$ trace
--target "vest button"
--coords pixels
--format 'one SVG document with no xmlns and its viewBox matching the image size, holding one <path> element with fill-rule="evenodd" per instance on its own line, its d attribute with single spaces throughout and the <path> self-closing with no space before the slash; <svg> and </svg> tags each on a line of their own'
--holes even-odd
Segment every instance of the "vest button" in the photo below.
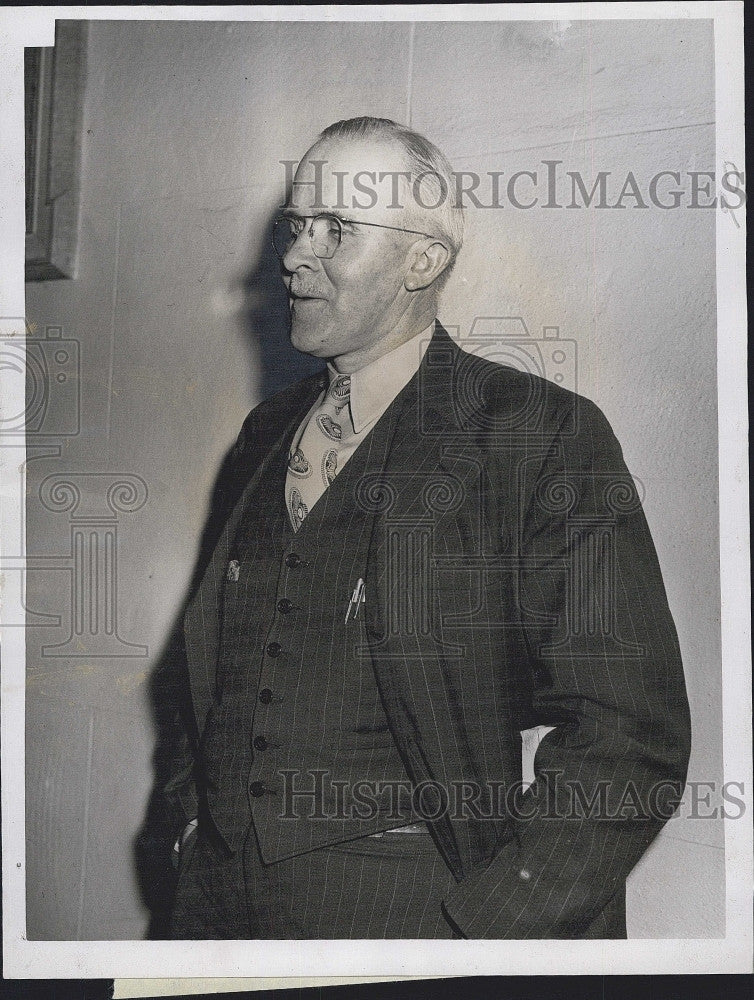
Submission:
<svg viewBox="0 0 754 1000">
<path fill-rule="evenodd" d="M 276 642 L 271 642 L 267 645 L 266 649 L 269 656 L 274 658 L 280 655 L 282 648 L 280 644 Z"/>
<path fill-rule="evenodd" d="M 263 704 L 267 705 L 271 703 L 273 696 L 273 692 L 268 688 L 263 688 L 259 693 L 259 701 Z"/>
<path fill-rule="evenodd" d="M 298 566 L 301 561 L 301 557 L 296 553 L 289 553 L 285 558 L 286 565 L 290 568 L 294 568 Z"/>
<path fill-rule="evenodd" d="M 260 797 L 265 793 L 266 789 L 264 782 L 260 781 L 252 781 L 249 786 L 249 790 L 252 796 L 257 798 Z"/>
<path fill-rule="evenodd" d="M 262 751 L 266 750 L 269 746 L 268 742 L 264 736 L 259 735 L 253 738 L 253 745 L 257 750 Z"/>
<path fill-rule="evenodd" d="M 293 607 L 292 601 L 286 598 L 283 598 L 278 601 L 277 606 L 278 611 L 282 614 L 286 615 L 290 613 Z"/>
</svg>

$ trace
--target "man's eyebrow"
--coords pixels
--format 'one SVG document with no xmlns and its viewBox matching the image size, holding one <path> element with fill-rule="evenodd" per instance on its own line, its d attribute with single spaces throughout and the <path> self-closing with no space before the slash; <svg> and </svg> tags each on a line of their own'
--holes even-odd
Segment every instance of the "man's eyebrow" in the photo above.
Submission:
<svg viewBox="0 0 754 1000">
<path fill-rule="evenodd" d="M 349 225 L 357 225 L 359 221 L 355 221 L 344 216 L 337 209 L 329 209 L 316 212 L 311 215 L 305 215 L 298 211 L 292 208 L 287 207 L 282 210 L 283 217 L 301 219 L 323 217 L 336 217 L 341 223 Z"/>
<path fill-rule="evenodd" d="M 359 222 L 343 215 L 340 211 L 334 209 L 319 213 L 317 214 L 337 218 L 343 226 L 358 226 Z"/>
</svg>

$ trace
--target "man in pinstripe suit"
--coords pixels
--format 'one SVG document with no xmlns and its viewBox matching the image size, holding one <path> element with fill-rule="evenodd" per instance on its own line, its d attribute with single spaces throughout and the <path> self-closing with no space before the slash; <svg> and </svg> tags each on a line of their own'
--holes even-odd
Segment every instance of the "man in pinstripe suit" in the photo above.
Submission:
<svg viewBox="0 0 754 1000">
<path fill-rule="evenodd" d="M 597 406 L 545 380 L 461 352 L 436 320 L 438 297 L 462 244 L 463 216 L 451 197 L 453 174 L 444 156 L 421 135 L 383 119 L 361 118 L 326 128 L 300 163 L 274 237 L 290 302 L 292 343 L 328 366 L 258 406 L 244 424 L 219 489 L 173 662 L 185 708 L 175 714 L 180 739 L 164 794 L 176 812 L 178 877 L 170 934 L 178 938 L 592 938 L 625 936 L 625 879 L 680 799 L 689 753 L 689 717 L 678 644 L 649 530 L 615 436 Z M 531 785 L 522 783 L 521 733 L 539 731 Z M 388 181 L 387 196 L 365 196 L 364 179 Z"/>
</svg>

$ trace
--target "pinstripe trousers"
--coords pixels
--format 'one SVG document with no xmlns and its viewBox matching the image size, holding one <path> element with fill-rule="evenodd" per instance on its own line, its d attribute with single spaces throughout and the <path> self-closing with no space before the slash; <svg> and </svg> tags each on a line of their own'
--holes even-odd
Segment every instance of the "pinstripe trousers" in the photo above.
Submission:
<svg viewBox="0 0 754 1000">
<path fill-rule="evenodd" d="M 428 833 L 398 834 L 359 838 L 266 865 L 260 858 L 253 827 L 249 827 L 243 848 L 231 857 L 198 833 L 180 866 L 170 932 L 171 939 L 448 939 L 461 937 L 443 914 L 441 900 L 456 883 Z"/>
</svg>

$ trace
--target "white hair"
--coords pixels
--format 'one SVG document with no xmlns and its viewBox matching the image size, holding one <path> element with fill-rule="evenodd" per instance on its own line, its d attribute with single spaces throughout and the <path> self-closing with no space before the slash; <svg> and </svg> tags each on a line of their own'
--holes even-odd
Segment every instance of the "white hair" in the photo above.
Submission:
<svg viewBox="0 0 754 1000">
<path fill-rule="evenodd" d="M 462 206 L 455 200 L 455 174 L 447 158 L 430 140 L 406 126 L 384 118 L 363 116 L 332 123 L 320 133 L 319 139 L 376 139 L 396 141 L 404 150 L 407 168 L 411 175 L 409 185 L 414 211 L 424 218 L 431 218 L 436 235 L 449 245 L 450 259 L 448 265 L 437 280 L 439 288 L 445 283 L 463 244 L 464 228 L 464 214 Z"/>
</svg>

